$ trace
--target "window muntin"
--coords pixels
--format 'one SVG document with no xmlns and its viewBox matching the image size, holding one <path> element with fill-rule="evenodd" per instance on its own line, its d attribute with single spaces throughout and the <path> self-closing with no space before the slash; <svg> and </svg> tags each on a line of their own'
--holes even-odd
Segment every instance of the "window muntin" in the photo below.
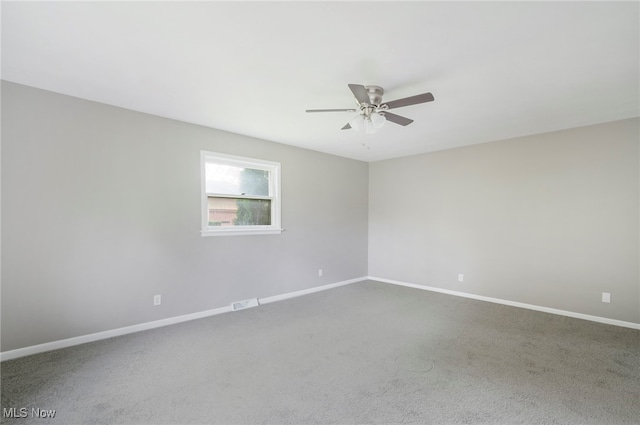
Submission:
<svg viewBox="0 0 640 425">
<path fill-rule="evenodd" d="M 280 233 L 280 164 L 276 162 L 267 161 L 202 151 L 202 198 L 203 211 L 202 236 L 241 234 L 267 234 Z"/>
</svg>

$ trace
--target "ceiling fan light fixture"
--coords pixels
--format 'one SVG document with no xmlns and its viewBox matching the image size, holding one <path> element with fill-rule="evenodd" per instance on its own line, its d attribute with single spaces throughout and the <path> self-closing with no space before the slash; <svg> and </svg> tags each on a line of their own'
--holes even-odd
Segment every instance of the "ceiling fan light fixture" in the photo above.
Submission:
<svg viewBox="0 0 640 425">
<path fill-rule="evenodd" d="M 364 111 L 356 115 L 349 123 L 350 127 L 356 131 L 364 130 L 364 134 L 370 134 L 374 133 L 384 125 L 387 119 L 382 114 L 375 112 L 368 111 Z"/>
<path fill-rule="evenodd" d="M 377 130 L 377 128 L 375 128 L 370 118 L 369 117 L 365 119 L 365 134 L 372 134 L 376 132 Z"/>
<path fill-rule="evenodd" d="M 376 130 L 381 128 L 385 124 L 386 120 L 385 116 L 379 113 L 375 112 L 370 115 L 370 119 L 373 126 Z"/>
<path fill-rule="evenodd" d="M 349 123 L 350 126 L 357 131 L 358 131 L 365 126 L 365 119 L 363 115 L 359 114 L 357 114 Z"/>
</svg>

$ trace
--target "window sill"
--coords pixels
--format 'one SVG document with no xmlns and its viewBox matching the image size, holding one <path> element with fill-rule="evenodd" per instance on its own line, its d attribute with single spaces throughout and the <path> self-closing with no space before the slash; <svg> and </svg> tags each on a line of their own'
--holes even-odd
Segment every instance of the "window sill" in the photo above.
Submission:
<svg viewBox="0 0 640 425">
<path fill-rule="evenodd" d="M 234 236 L 245 235 L 260 235 L 281 234 L 284 229 L 279 228 L 277 229 L 234 229 L 224 230 L 220 229 L 212 230 L 207 230 L 201 231 L 201 237 L 220 236 L 229 236 L 236 235 Z"/>
</svg>

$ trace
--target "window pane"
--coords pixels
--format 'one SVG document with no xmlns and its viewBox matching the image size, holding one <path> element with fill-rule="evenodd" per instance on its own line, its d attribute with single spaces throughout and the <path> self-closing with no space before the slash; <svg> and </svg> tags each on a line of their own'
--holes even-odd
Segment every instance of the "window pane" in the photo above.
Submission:
<svg viewBox="0 0 640 425">
<path fill-rule="evenodd" d="M 206 163 L 205 169 L 206 181 L 206 192 L 230 195 L 269 196 L 269 186 L 270 172 L 265 170 L 253 169 L 213 163 Z"/>
<path fill-rule="evenodd" d="M 209 216 L 208 218 L 209 226 L 236 226 L 259 225 L 271 225 L 271 200 L 241 199 L 229 198 L 208 197 L 208 206 Z"/>
</svg>

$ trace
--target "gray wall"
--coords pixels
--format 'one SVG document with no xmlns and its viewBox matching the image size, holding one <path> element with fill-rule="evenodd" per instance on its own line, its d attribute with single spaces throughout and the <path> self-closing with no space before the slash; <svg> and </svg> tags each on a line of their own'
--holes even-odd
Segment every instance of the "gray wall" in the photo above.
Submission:
<svg viewBox="0 0 640 425">
<path fill-rule="evenodd" d="M 235 300 L 276 295 L 367 275 L 368 164 L 116 108 L 19 85 L 2 82 L 2 351 L 225 306 Z M 285 232 L 280 235 L 200 237 L 200 149 L 282 162 L 282 219 Z M 162 306 L 152 307 L 153 294 L 162 294 Z M 324 277 L 318 277 L 318 268 L 324 268 Z"/>
<path fill-rule="evenodd" d="M 2 82 L 2 351 L 225 306 L 234 300 L 275 295 L 368 275 L 640 323 L 639 258 L 639 119 L 635 119 L 369 164 L 116 108 L 19 85 Z M 201 238 L 199 151 L 203 149 L 282 162 L 283 225 L 287 230 L 281 235 Z M 602 291 L 612 293 L 612 304 L 602 304 L 599 297 Z M 161 307 L 151 306 L 154 293 L 164 296 Z M 466 274 L 464 282 L 456 282 L 458 272 Z"/>
<path fill-rule="evenodd" d="M 369 222 L 369 274 L 373 276 L 632 322 L 640 323 L 639 260 L 639 119 L 621 121 L 416 156 L 378 162 L 370 165 Z M 611 292 L 611 304 L 601 303 L 601 292 Z M 457 282 L 457 273 L 464 273 L 464 282 Z"/>
</svg>

